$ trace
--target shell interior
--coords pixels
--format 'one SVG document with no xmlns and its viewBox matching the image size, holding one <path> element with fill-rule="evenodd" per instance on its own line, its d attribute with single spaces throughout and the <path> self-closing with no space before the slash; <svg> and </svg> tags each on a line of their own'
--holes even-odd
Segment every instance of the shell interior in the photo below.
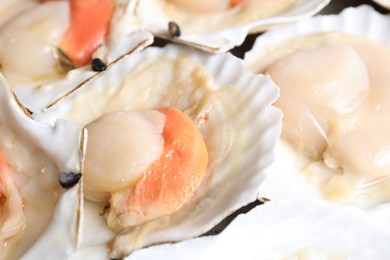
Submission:
<svg viewBox="0 0 390 260">
<path fill-rule="evenodd" d="M 83 206 L 82 188 L 81 182 L 72 188 L 66 191 L 61 197 L 55 211 L 51 222 L 45 231 L 28 251 L 23 255 L 22 259 L 36 259 L 43 256 L 46 258 L 56 259 L 63 258 L 70 255 L 77 250 L 81 234 L 80 225 L 82 221 L 83 214 L 82 210 Z M 52 250 L 48 250 L 49 247 Z"/>
</svg>

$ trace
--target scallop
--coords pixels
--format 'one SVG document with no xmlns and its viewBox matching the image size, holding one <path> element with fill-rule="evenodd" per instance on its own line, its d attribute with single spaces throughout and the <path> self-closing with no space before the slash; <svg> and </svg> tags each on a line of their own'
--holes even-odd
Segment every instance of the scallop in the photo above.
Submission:
<svg viewBox="0 0 390 260">
<path fill-rule="evenodd" d="M 52 102 L 75 86 L 69 86 L 66 79 L 76 77 L 78 84 L 98 73 L 116 59 L 143 48 L 152 43 L 152 35 L 139 29 L 137 25 L 125 12 L 123 5 L 119 1 L 111 4 L 116 5 L 110 21 L 107 35 L 96 43 L 87 43 L 79 42 L 68 44 L 75 39 L 71 39 L 68 32 L 78 24 L 86 23 L 92 21 L 78 21 L 76 16 L 71 20 L 71 11 L 82 9 L 84 2 L 86 6 L 90 2 L 66 1 L 47 1 L 43 3 L 30 0 L 20 0 L 16 1 L 5 1 L 0 7 L 0 12 L 8 13 L 0 25 L 0 53 L 1 71 L 20 100 L 31 111 L 38 111 L 42 106 L 46 106 L 48 102 Z M 91 45 L 87 50 L 79 50 L 70 46 L 78 46 Z M 101 59 L 96 61 L 97 65 L 91 64 L 89 52 L 95 58 Z M 79 77 L 80 72 L 88 71 L 90 73 L 83 73 L 84 77 Z"/>
<path fill-rule="evenodd" d="M 313 1 L 297 0 L 252 0 L 238 1 L 222 0 L 210 2 L 206 1 L 154 0 L 141 1 L 135 0 L 129 7 L 129 11 L 139 19 L 141 27 L 151 32 L 157 36 L 205 50 L 213 52 L 225 52 L 231 49 L 235 46 L 241 45 L 249 33 L 260 32 L 277 25 L 295 21 L 318 12 L 330 2 L 327 0 L 317 0 Z"/>
<path fill-rule="evenodd" d="M 72 123 L 61 120 L 57 121 L 54 126 L 37 122 L 32 119 L 26 109 L 20 106 L 14 95 L 6 84 L 5 79 L 1 76 L 0 81 L 0 179 L 1 186 L 0 193 L 1 201 L 0 206 L 1 218 L 0 241 L 1 245 L 0 250 L 2 257 L 9 259 L 34 259 L 33 255 L 43 257 L 48 256 L 56 257 L 69 254 L 77 248 L 79 230 L 81 198 L 81 183 L 68 190 L 62 189 L 58 180 L 61 171 L 74 175 L 81 171 L 82 162 L 80 156 L 82 157 L 84 132 L 82 128 Z M 53 252 L 47 252 L 46 246 L 52 244 Z"/>
<path fill-rule="evenodd" d="M 388 126 L 385 122 L 388 106 L 387 73 L 381 66 L 389 61 L 390 53 L 388 39 L 381 33 L 388 30 L 388 17 L 383 16 L 367 6 L 356 8 L 349 8 L 339 15 L 316 17 L 288 27 L 273 30 L 258 38 L 254 47 L 245 57 L 245 61 L 253 71 L 269 73 L 273 79 L 281 88 L 281 98 L 276 105 L 285 111 L 283 133 L 278 145 L 276 162 L 267 176 L 269 183 L 261 188 L 261 194 L 270 198 L 293 197 L 305 197 L 309 195 L 314 198 L 326 199 L 335 203 L 352 204 L 369 211 L 377 207 L 388 208 L 389 195 L 388 154 L 387 130 Z M 295 182 L 295 187 L 291 187 L 290 183 Z M 281 170 L 289 166 L 289 171 Z"/>
<path fill-rule="evenodd" d="M 120 205 L 124 205 L 133 191 L 137 192 L 138 187 L 133 184 L 137 179 L 122 180 L 129 183 L 129 188 L 114 192 L 107 190 L 111 195 L 109 208 L 102 193 L 92 195 L 99 203 L 89 199 L 85 200 L 85 226 L 81 250 L 72 257 L 77 258 L 97 247 L 99 252 L 103 255 L 117 258 L 125 256 L 137 249 L 156 244 L 193 238 L 206 232 L 235 210 L 257 199 L 258 186 L 262 180 L 264 168 L 270 164 L 273 158 L 272 150 L 281 129 L 281 112 L 271 105 L 278 97 L 277 89 L 268 77 L 253 74 L 245 69 L 242 61 L 229 54 L 212 55 L 186 47 L 170 45 L 164 48 L 148 48 L 142 52 L 119 60 L 106 71 L 78 88 L 72 95 L 68 95 L 42 112 L 33 115 L 36 120 L 49 123 L 59 117 L 67 119 L 88 127 L 105 117 L 125 113 L 163 112 L 165 119 L 157 113 L 153 120 L 144 116 L 138 125 L 144 129 L 143 134 L 153 135 L 158 139 L 163 124 L 164 157 L 171 158 L 170 149 L 165 149 L 167 140 L 164 132 L 172 115 L 167 110 L 178 116 L 171 126 L 186 124 L 184 129 L 175 133 L 189 142 L 200 140 L 191 146 L 199 148 L 188 154 L 197 158 L 189 168 L 192 176 L 199 176 L 189 182 L 182 179 L 180 174 L 171 177 L 186 186 L 174 189 L 183 190 L 184 199 L 174 200 L 165 207 L 148 208 L 144 217 L 137 215 L 131 218 L 124 217 L 137 211 L 120 211 Z M 163 178 L 170 170 L 169 166 L 161 175 L 163 185 L 171 185 Z M 144 146 L 134 143 L 129 149 L 141 150 Z M 105 245 L 112 240 L 112 250 L 107 251 Z M 194 132 L 190 135 L 199 137 L 185 139 L 186 132 Z M 117 128 L 116 135 L 124 135 L 124 130 Z M 105 207 L 107 220 L 100 215 Z M 140 143 L 151 138 L 136 138 Z M 99 139 L 112 137 L 103 134 Z M 148 176 L 142 174 L 141 182 Z M 102 156 L 102 164 L 108 164 Z M 206 158 L 206 169 L 202 165 Z M 172 166 L 180 167 L 181 162 Z M 133 158 L 142 158 L 142 154 Z M 87 147 L 94 144 L 88 142 Z M 117 158 L 125 156 L 118 154 Z M 191 162 L 192 158 L 184 160 Z M 115 181 L 121 181 L 120 177 Z"/>
</svg>

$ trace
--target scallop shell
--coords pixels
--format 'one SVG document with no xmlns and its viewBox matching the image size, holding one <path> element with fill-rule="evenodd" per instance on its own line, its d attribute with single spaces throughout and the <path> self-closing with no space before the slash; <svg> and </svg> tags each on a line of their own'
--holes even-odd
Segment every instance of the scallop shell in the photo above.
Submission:
<svg viewBox="0 0 390 260">
<path fill-rule="evenodd" d="M 269 31 L 258 38 L 255 43 L 252 50 L 246 53 L 245 57 L 245 61 L 248 67 L 254 72 L 262 71 L 267 65 L 269 61 L 268 54 L 270 53 L 283 43 L 302 35 L 319 32 L 340 31 L 363 37 L 377 42 L 390 47 L 390 36 L 389 17 L 376 12 L 372 7 L 366 6 L 361 6 L 356 8 L 348 8 L 338 15 L 330 15 L 318 16 L 308 19 L 302 21 L 293 25 L 282 27 Z M 298 198 L 303 199 L 323 199 L 322 195 L 315 186 L 310 186 L 300 174 L 301 170 L 311 162 L 301 156 L 297 155 L 295 151 L 282 141 L 280 140 L 276 147 L 276 158 L 275 162 L 266 173 L 267 177 L 260 188 L 260 194 L 273 200 L 280 199 Z M 390 209 L 387 203 L 374 207 L 362 197 L 359 197 L 352 203 L 371 212 L 380 219 L 384 219 L 390 215 Z"/>
<path fill-rule="evenodd" d="M 327 5 L 331 1 L 327 0 L 298 0 L 285 10 L 277 12 L 273 14 L 275 10 L 263 13 L 259 11 L 260 18 L 251 18 L 242 23 L 233 19 L 241 15 L 240 11 L 235 10 L 224 13 L 213 13 L 198 17 L 194 15 L 187 17 L 178 8 L 168 7 L 174 11 L 169 12 L 165 2 L 160 0 L 135 0 L 129 8 L 131 12 L 140 19 L 141 27 L 151 32 L 157 36 L 188 45 L 207 51 L 219 53 L 228 51 L 234 47 L 242 44 L 249 33 L 260 32 L 277 25 L 294 22 L 308 16 L 314 15 Z M 181 35 L 173 38 L 169 35 L 168 28 L 168 24 L 171 20 L 175 22 L 179 25 L 181 31 Z M 192 24 L 190 29 L 190 22 Z"/>
<path fill-rule="evenodd" d="M 0 250 L 3 257 L 19 259 L 25 252 L 23 259 L 34 259 L 34 256 L 47 257 L 51 256 L 56 258 L 70 253 L 76 249 L 78 241 L 80 219 L 82 214 L 80 210 L 81 200 L 81 183 L 66 192 L 62 190 L 58 181 L 60 171 L 77 173 L 81 171 L 83 152 L 83 141 L 85 137 L 83 129 L 76 125 L 60 119 L 53 126 L 37 122 L 30 118 L 26 110 L 22 108 L 7 85 L 4 78 L 0 76 L 0 102 L 1 106 L 0 113 L 0 149 L 6 158 L 6 162 L 12 170 L 12 177 L 1 183 L 2 201 L 1 208 L 15 206 L 15 197 L 20 198 L 22 208 L 17 214 L 3 211 L 2 217 L 9 218 L 21 217 L 25 219 L 23 231 L 19 230 L 11 236 L 2 237 L 5 227 L 12 227 L 16 223 L 2 220 L 0 243 L 8 245 Z M 16 188 L 11 198 L 3 194 L 9 189 L 10 182 Z M 50 244 L 53 250 L 49 253 L 46 246 Z M 2 168 L 1 175 L 5 174 Z"/>
<path fill-rule="evenodd" d="M 153 36 L 149 33 L 139 29 L 138 24 L 130 15 L 126 13 L 125 5 L 119 0 L 115 2 L 116 6 L 111 23 L 110 31 L 106 39 L 106 43 L 98 48 L 93 55 L 93 57 L 99 58 L 105 62 L 107 66 L 126 55 L 140 50 L 149 45 L 153 42 Z M 71 89 L 99 73 L 92 71 L 89 65 L 69 71 L 64 78 L 42 82 L 33 82 L 11 86 L 22 104 L 27 107 L 30 111 L 37 112 L 68 92 Z M 11 2 L 7 0 L 0 5 L 0 12 L 7 12 L 11 13 L 3 20 L 12 20 L 11 14 L 15 14 L 36 6 L 35 0 L 20 0 Z M 69 82 L 73 82 L 74 85 L 70 85 Z"/>
<path fill-rule="evenodd" d="M 164 48 L 149 48 L 133 56 L 124 58 L 94 79 L 81 86 L 77 91 L 43 113 L 33 115 L 39 121 L 51 122 L 59 115 L 84 125 L 104 113 L 104 109 L 110 106 L 110 99 L 117 95 L 128 97 L 125 107 L 115 108 L 121 110 L 157 108 L 163 106 L 175 106 L 187 113 L 199 126 L 208 148 L 210 162 L 207 170 L 208 184 L 203 186 L 188 205 L 171 216 L 159 218 L 137 227 L 134 232 L 116 236 L 110 257 L 120 257 L 129 253 L 135 249 L 159 243 L 188 239 L 202 234 L 209 230 L 231 213 L 257 198 L 257 187 L 262 180 L 264 170 L 273 160 L 273 147 L 281 131 L 281 112 L 270 105 L 278 98 L 278 90 L 268 76 L 255 75 L 244 68 L 242 61 L 229 54 L 213 55 L 185 47 L 170 45 Z M 89 252 L 91 246 L 97 246 L 97 241 L 85 245 L 84 252 Z M 202 68 L 195 72 L 188 68 L 192 63 Z M 149 67 L 157 66 L 157 70 L 148 71 Z M 84 238 L 91 235 L 83 233 Z M 169 67 L 169 73 L 163 70 Z"/>
</svg>

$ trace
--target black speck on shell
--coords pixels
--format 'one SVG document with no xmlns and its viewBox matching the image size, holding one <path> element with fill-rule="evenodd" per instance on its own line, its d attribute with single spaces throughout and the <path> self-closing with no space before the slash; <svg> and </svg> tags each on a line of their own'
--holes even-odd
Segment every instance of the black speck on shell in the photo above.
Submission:
<svg viewBox="0 0 390 260">
<path fill-rule="evenodd" d="M 175 37 L 179 37 L 181 35 L 181 31 L 179 25 L 176 23 L 172 21 L 171 20 L 168 24 L 168 33 L 169 37 L 173 38 Z"/>
<path fill-rule="evenodd" d="M 62 172 L 59 177 L 59 182 L 62 188 L 68 189 L 76 185 L 81 178 L 82 174 L 81 173 L 63 172 Z"/>
<path fill-rule="evenodd" d="M 105 63 L 100 59 L 98 58 L 96 58 L 92 60 L 91 64 L 93 71 L 99 72 L 104 71 L 105 71 L 107 67 Z"/>
</svg>

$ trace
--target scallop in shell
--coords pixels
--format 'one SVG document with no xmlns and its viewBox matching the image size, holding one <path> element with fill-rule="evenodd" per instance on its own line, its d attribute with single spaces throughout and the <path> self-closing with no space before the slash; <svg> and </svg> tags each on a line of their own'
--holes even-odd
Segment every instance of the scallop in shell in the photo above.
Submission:
<svg viewBox="0 0 390 260">
<path fill-rule="evenodd" d="M 253 49 L 245 55 L 245 59 L 248 65 L 253 71 L 261 72 L 268 71 L 272 76 L 272 71 L 278 64 L 277 59 L 288 65 L 283 70 L 287 73 L 288 69 L 301 67 L 301 79 L 285 76 L 291 83 L 285 84 L 274 74 L 274 79 L 282 88 L 281 94 L 282 100 L 283 92 L 291 94 L 284 97 L 293 100 L 305 99 L 311 94 L 304 94 L 303 89 L 309 89 L 312 83 L 321 87 L 312 98 L 319 104 L 325 103 L 322 115 L 317 114 L 319 108 L 307 105 L 296 113 L 302 115 L 295 133 L 306 133 L 304 138 L 298 137 L 289 139 L 290 148 L 283 140 L 278 143 L 276 163 L 269 173 L 269 185 L 265 184 L 262 188 L 262 195 L 272 198 L 299 197 L 325 198 L 337 203 L 353 204 L 374 212 L 381 207 L 388 212 L 388 202 L 390 198 L 388 191 L 389 176 L 386 171 L 388 164 L 385 156 L 389 152 L 386 139 L 387 127 L 383 120 L 386 114 L 387 84 L 387 72 L 377 65 L 386 63 L 390 53 L 388 37 L 383 33 L 388 31 L 388 17 L 379 14 L 370 7 L 362 6 L 343 11 L 340 15 L 320 16 L 289 26 L 273 30 L 259 37 Z M 291 119 L 297 109 L 285 110 L 285 120 Z M 295 83 L 304 86 L 297 97 L 293 95 Z M 291 129 L 287 121 L 283 131 L 287 134 Z M 326 54 L 320 59 L 314 59 L 312 55 L 319 55 Z M 292 57 L 301 57 L 292 65 Z M 317 73 L 313 68 L 323 67 Z M 318 102 L 320 95 L 325 102 Z M 376 138 L 365 138 L 372 135 Z M 301 149 L 298 155 L 296 148 Z M 382 213 L 378 216 L 389 216 Z M 287 166 L 290 170 L 282 170 Z M 295 108 L 301 106 L 295 103 Z"/>
<path fill-rule="evenodd" d="M 181 1 L 149 0 L 143 1 L 135 0 L 129 8 L 132 13 L 140 20 L 141 27 L 160 37 L 170 39 L 176 42 L 182 43 L 208 51 L 215 52 L 225 52 L 243 43 L 248 33 L 264 31 L 270 27 L 280 24 L 296 21 L 304 17 L 312 15 L 319 11 L 330 2 L 327 0 L 319 0 L 313 1 L 300 0 L 296 1 L 292 0 L 251 0 L 239 1 L 235 6 L 231 6 L 233 1 L 226 0 L 209 2 L 205 1 Z M 174 22 L 175 26 L 171 27 L 175 31 L 169 30 L 168 22 Z"/>
<path fill-rule="evenodd" d="M 81 163 L 80 159 L 83 131 L 80 127 L 69 122 L 60 120 L 53 126 L 36 122 L 27 115 L 27 111 L 22 109 L 6 84 L 5 80 L 1 76 L 0 81 L 0 179 L 1 187 L 0 191 L 1 227 L 0 231 L 1 255 L 7 259 L 32 259 L 31 254 L 42 257 L 48 256 L 57 257 L 69 254 L 76 249 L 79 230 L 81 195 L 81 186 L 77 185 L 68 191 L 62 189 L 58 180 L 61 171 L 77 173 L 81 171 Z M 48 253 L 45 245 L 52 244 L 53 251 Z M 50 236 L 50 241 L 41 237 Z"/>
<path fill-rule="evenodd" d="M 190 200 L 174 213 L 149 220 L 141 224 L 124 229 L 118 234 L 107 228 L 104 218 L 99 215 L 104 206 L 86 199 L 86 226 L 83 236 L 85 240 L 81 251 L 74 257 L 81 256 L 91 250 L 98 250 L 104 254 L 108 254 L 104 246 L 113 238 L 111 257 L 122 257 L 137 249 L 147 246 L 161 243 L 188 239 L 205 233 L 233 211 L 257 199 L 257 188 L 263 177 L 264 168 L 271 164 L 273 146 L 280 133 L 280 111 L 271 106 L 278 96 L 277 89 L 267 76 L 256 76 L 245 69 L 241 61 L 229 54 L 212 55 L 188 48 L 169 45 L 164 48 L 149 48 L 133 56 L 121 59 L 99 76 L 83 85 L 76 91 L 42 113 L 33 114 L 38 121 L 51 122 L 59 116 L 84 125 L 105 114 L 121 111 L 136 111 L 171 106 L 176 107 L 190 117 L 200 130 L 207 148 L 209 162 L 203 181 Z M 106 226 L 100 237 L 91 237 L 91 233 Z M 118 129 L 115 135 L 119 135 L 122 130 Z M 109 208 L 109 216 L 114 209 Z"/>
<path fill-rule="evenodd" d="M 92 23 L 87 19 L 76 19 L 81 16 L 78 12 L 86 12 L 84 5 L 91 5 L 91 1 L 47 1 L 40 3 L 36 0 L 19 0 L 14 2 L 8 1 L 2 2 L 1 10 L 9 14 L 0 27 L 0 54 L 1 72 L 5 77 L 22 103 L 32 111 L 39 111 L 43 103 L 51 102 L 63 95 L 71 88 L 76 87 L 67 85 L 68 78 L 72 78 L 74 82 L 80 83 L 96 74 L 115 60 L 134 51 L 139 50 L 152 43 L 152 34 L 139 30 L 136 22 L 126 14 L 123 5 L 120 1 L 99 1 L 99 3 L 106 3 L 113 6 L 112 16 L 107 17 L 109 25 L 101 25 L 108 30 L 96 44 L 87 42 L 89 34 L 83 32 L 84 38 L 70 43 L 69 37 L 78 27 L 90 24 L 97 24 L 97 22 Z M 99 66 L 89 65 L 91 58 L 100 58 L 96 62 Z M 89 48 L 78 50 L 74 46 L 85 46 Z M 99 18 L 103 15 L 99 13 Z"/>
</svg>

